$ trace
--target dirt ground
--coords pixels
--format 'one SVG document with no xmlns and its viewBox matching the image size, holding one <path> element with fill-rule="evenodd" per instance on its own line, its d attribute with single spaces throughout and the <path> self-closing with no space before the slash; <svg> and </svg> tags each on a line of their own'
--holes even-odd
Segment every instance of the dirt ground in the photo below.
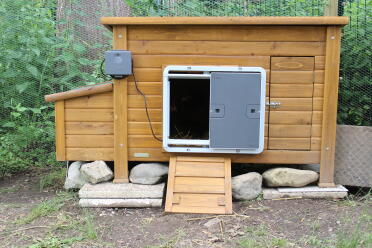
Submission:
<svg viewBox="0 0 372 248">
<path fill-rule="evenodd" d="M 364 193 L 357 196 L 352 195 L 343 200 L 317 200 L 305 199 L 283 200 L 261 200 L 234 203 L 234 215 L 226 216 L 197 215 L 193 214 L 164 214 L 163 208 L 128 209 L 124 208 L 114 209 L 83 209 L 78 206 L 77 192 L 64 192 L 58 184 L 54 188 L 40 190 L 39 185 L 40 178 L 46 175 L 48 171 L 38 172 L 26 173 L 8 178 L 0 179 L 0 247 L 44 247 L 48 248 L 71 247 L 123 247 L 133 248 L 152 247 L 156 248 L 187 247 L 227 247 L 241 247 L 245 248 L 256 247 L 335 247 L 339 248 L 372 247 L 372 208 L 371 193 Z"/>
</svg>

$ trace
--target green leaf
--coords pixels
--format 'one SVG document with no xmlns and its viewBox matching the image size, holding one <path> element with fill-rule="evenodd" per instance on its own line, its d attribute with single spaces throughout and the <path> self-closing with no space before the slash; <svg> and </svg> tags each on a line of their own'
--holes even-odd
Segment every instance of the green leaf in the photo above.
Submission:
<svg viewBox="0 0 372 248">
<path fill-rule="evenodd" d="M 2 127 L 14 128 L 16 126 L 15 122 L 7 122 L 3 124 Z"/>
<path fill-rule="evenodd" d="M 92 63 L 92 61 L 88 59 L 84 58 L 79 58 L 78 61 L 80 64 L 85 65 L 91 65 Z"/>
<path fill-rule="evenodd" d="M 86 50 L 84 46 L 80 44 L 74 44 L 73 46 L 74 50 L 80 53 L 84 53 Z"/>
<path fill-rule="evenodd" d="M 38 56 L 40 56 L 40 52 L 41 53 L 39 49 L 37 48 L 31 48 L 32 51 Z"/>
<path fill-rule="evenodd" d="M 31 84 L 30 82 L 26 82 L 26 83 L 16 85 L 15 87 L 16 89 L 19 93 L 23 93 Z"/>
<path fill-rule="evenodd" d="M 41 114 L 41 110 L 38 108 L 30 108 L 31 111 L 35 114 Z"/>
<path fill-rule="evenodd" d="M 29 72 L 36 78 L 38 77 L 39 73 L 38 69 L 34 66 L 32 65 L 27 65 L 26 68 L 28 72 Z"/>
<path fill-rule="evenodd" d="M 11 112 L 11 115 L 16 118 L 22 115 L 20 114 L 22 113 L 15 112 Z"/>
</svg>

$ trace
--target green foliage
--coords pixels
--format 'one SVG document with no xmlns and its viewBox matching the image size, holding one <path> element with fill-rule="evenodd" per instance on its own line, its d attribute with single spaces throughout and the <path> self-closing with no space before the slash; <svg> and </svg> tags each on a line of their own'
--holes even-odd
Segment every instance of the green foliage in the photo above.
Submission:
<svg viewBox="0 0 372 248">
<path fill-rule="evenodd" d="M 11 116 L 6 123 L 11 127 L 0 129 L 4 132 L 0 137 L 0 177 L 9 174 L 21 171 L 32 166 L 42 167 L 48 165 L 52 166 L 60 164 L 55 160 L 54 151 L 54 123 L 49 119 L 54 113 L 45 109 L 39 116 L 40 120 L 34 120 L 31 115 L 23 110 L 29 108 L 22 108 L 11 111 Z"/>
<path fill-rule="evenodd" d="M 57 20 L 56 11 L 56 0 L 1 0 L 0 5 L 0 122 L 0 177 L 6 174 L 24 170 L 32 166 L 43 166 L 56 164 L 54 154 L 54 128 L 53 105 L 44 103 L 44 95 L 71 89 L 75 87 L 74 82 L 82 82 L 78 84 L 100 82 L 104 79 L 98 76 L 99 61 L 90 59 L 87 56 L 89 49 L 99 47 L 99 45 L 92 46 L 74 37 L 75 32 L 71 32 L 76 26 L 82 24 L 75 22 L 67 24 L 64 20 Z"/>
<path fill-rule="evenodd" d="M 94 218 L 88 211 L 85 211 L 84 214 L 84 218 L 83 220 L 84 224 L 81 229 L 85 238 L 88 239 L 97 239 L 98 235 L 95 227 Z"/>
<path fill-rule="evenodd" d="M 281 0 L 251 1 L 231 0 L 227 1 L 223 0 L 194 0 L 164 1 L 160 6 L 157 0 L 123 0 L 132 8 L 132 15 L 137 16 L 306 16 L 323 15 L 324 0 L 317 1 L 316 5 L 313 1 L 299 0 Z"/>
<path fill-rule="evenodd" d="M 26 224 L 30 223 L 36 219 L 40 217 L 46 216 L 53 212 L 55 212 L 59 210 L 65 205 L 66 201 L 67 201 L 73 198 L 73 195 L 69 193 L 65 192 L 60 192 L 57 196 L 49 200 L 44 201 L 31 209 L 31 211 L 27 216 L 16 221 L 17 224 Z"/>
<path fill-rule="evenodd" d="M 71 247 L 71 245 L 77 241 L 80 241 L 84 239 L 80 237 L 74 237 L 66 239 L 61 239 L 57 237 L 53 236 L 51 236 L 37 242 L 34 244 L 27 247 L 30 248 L 67 248 Z"/>
<path fill-rule="evenodd" d="M 342 44 L 341 63 L 341 68 L 340 75 L 341 77 L 339 93 L 339 107 L 338 122 L 342 124 L 372 126 L 372 112 L 371 108 L 372 96 L 372 76 L 371 72 L 372 68 L 371 51 L 372 43 L 370 37 L 372 30 L 372 26 L 369 20 L 365 19 L 367 14 L 367 10 L 372 8 L 372 1 L 356 1 L 345 4 L 345 14 L 350 15 L 350 24 L 344 28 L 344 32 Z"/>
<path fill-rule="evenodd" d="M 53 170 L 47 174 L 41 177 L 40 181 L 39 182 L 39 186 L 40 190 L 43 190 L 47 188 L 59 188 L 63 186 L 65 180 L 66 174 L 66 168 L 62 167 L 59 168 L 54 170 Z"/>
</svg>

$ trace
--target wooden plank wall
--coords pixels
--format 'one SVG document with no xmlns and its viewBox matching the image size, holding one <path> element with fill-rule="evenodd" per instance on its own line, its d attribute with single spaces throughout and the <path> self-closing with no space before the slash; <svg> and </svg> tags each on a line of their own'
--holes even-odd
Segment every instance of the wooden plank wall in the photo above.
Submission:
<svg viewBox="0 0 372 248">
<path fill-rule="evenodd" d="M 232 155 L 233 162 L 290 163 L 320 163 L 320 143 L 322 116 L 325 44 L 326 27 L 318 26 L 229 26 L 155 25 L 127 26 L 127 40 L 128 48 L 133 54 L 134 71 L 139 87 L 147 96 L 150 117 L 156 134 L 161 136 L 162 128 L 162 68 L 167 65 L 215 65 L 256 66 L 263 67 L 267 73 L 267 100 L 280 99 L 285 107 L 278 110 L 267 109 L 266 114 L 265 136 L 271 135 L 265 138 L 265 151 L 259 155 Z M 113 160 L 113 110 L 112 93 L 105 93 L 96 95 L 67 100 L 65 105 L 66 137 L 66 160 L 92 160 L 96 159 Z M 152 137 L 145 111 L 143 99 L 135 87 L 133 78 L 131 75 L 128 79 L 128 159 L 134 161 L 169 161 L 169 154 L 163 152 L 161 143 Z M 291 70 L 280 68 L 280 63 L 274 63 L 282 57 L 293 57 L 301 57 L 302 68 Z M 268 129 L 268 122 L 275 124 Z M 287 96 L 295 92 L 295 97 Z M 292 125 L 290 129 L 286 128 L 288 124 Z"/>
<path fill-rule="evenodd" d="M 113 96 L 112 92 L 98 94 L 65 100 L 65 128 L 66 160 L 81 160 L 85 161 L 102 160 L 112 161 L 114 158 L 114 137 Z"/>
<path fill-rule="evenodd" d="M 282 104 L 277 108 L 270 107 L 269 120 L 269 132 L 268 149 L 273 150 L 310 150 L 313 101 L 314 75 L 314 57 L 271 57 L 271 76 L 270 101 L 275 102 L 279 102 Z"/>
<path fill-rule="evenodd" d="M 265 135 L 272 134 L 271 143 L 265 138 L 265 150 L 271 144 L 271 148 L 285 150 L 289 149 L 318 151 L 318 136 L 313 136 L 313 128 L 315 135 L 319 135 L 319 126 L 312 126 L 312 122 L 320 124 L 321 112 L 312 115 L 313 104 L 319 104 L 319 101 L 312 101 L 313 94 L 321 98 L 322 90 L 322 71 L 325 65 L 321 65 L 325 52 L 325 27 L 297 26 L 199 26 L 186 25 L 168 26 L 140 25 L 138 26 L 128 26 L 128 49 L 133 52 L 134 72 L 140 88 L 147 95 L 151 118 L 157 134 L 161 135 L 162 119 L 162 67 L 169 65 L 224 65 L 257 66 L 263 67 L 267 72 L 267 97 L 284 98 L 286 109 L 278 113 L 270 113 L 270 123 L 277 124 L 268 130 L 269 113 L 267 108 L 266 115 Z M 148 125 L 142 98 L 136 91 L 132 77 L 130 77 L 128 94 L 129 120 L 128 128 L 129 160 L 137 160 L 136 153 L 149 153 L 148 160 L 165 160 L 169 158 L 168 154 L 162 152 L 161 143 L 152 137 Z M 272 56 L 289 56 L 304 57 L 305 64 L 301 71 L 284 71 L 278 68 L 272 68 L 276 73 L 270 72 Z M 288 121 L 292 124 L 301 124 L 293 129 L 288 130 L 286 125 Z M 293 91 L 297 92 L 300 99 L 285 96 Z M 319 153 L 314 151 L 312 161 L 319 161 Z M 271 83 L 273 74 L 275 78 L 275 85 Z M 306 136 L 306 142 L 299 137 Z M 318 75 L 319 80 L 313 84 Z M 272 89 L 275 94 L 270 96 Z M 290 112 L 294 107 L 297 111 Z M 318 110 L 322 107 L 317 105 Z"/>
</svg>

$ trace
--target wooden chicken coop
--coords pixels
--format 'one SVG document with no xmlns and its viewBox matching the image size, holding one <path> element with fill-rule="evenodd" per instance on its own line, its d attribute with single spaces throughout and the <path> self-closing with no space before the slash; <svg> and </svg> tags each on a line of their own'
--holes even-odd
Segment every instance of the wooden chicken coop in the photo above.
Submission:
<svg viewBox="0 0 372 248">
<path fill-rule="evenodd" d="M 113 32 L 113 50 L 131 50 L 134 75 L 111 82 L 46 96 L 46 100 L 55 102 L 56 114 L 56 135 L 57 161 L 78 160 L 86 161 L 99 160 L 114 161 L 115 182 L 128 182 L 128 161 L 171 161 L 168 185 L 168 195 L 173 199 L 166 202 L 166 211 L 189 212 L 178 202 L 210 202 L 216 200 L 216 204 L 211 212 L 231 212 L 231 163 L 300 164 L 320 164 L 320 187 L 333 187 L 334 163 L 341 28 L 348 23 L 347 17 L 103 17 L 100 22 Z M 229 105 L 239 108 L 238 100 L 247 101 L 254 97 L 255 101 L 245 103 L 249 106 L 245 117 L 254 123 L 257 133 L 252 132 L 257 144 L 243 142 L 230 150 L 211 149 L 213 144 L 218 148 L 224 147 L 244 136 L 250 130 L 242 117 L 236 121 L 216 122 L 211 116 L 229 118 Z M 263 98 L 255 97 L 256 92 L 244 98 L 252 84 L 257 86 L 257 95 L 264 93 Z M 230 103 L 211 106 L 215 95 Z M 234 87 L 236 81 L 242 81 L 242 87 L 246 87 L 245 80 L 252 81 L 244 91 Z M 147 99 L 148 119 L 143 97 L 136 87 L 136 83 Z M 235 79 L 227 79 L 217 87 L 217 83 L 232 74 L 237 75 Z M 230 132 L 236 129 L 241 131 L 236 135 Z M 212 126 L 216 137 L 211 138 Z M 264 122 L 259 122 L 261 113 Z M 190 129 L 183 127 L 186 122 Z M 219 87 L 219 93 L 213 92 Z M 184 144 L 178 140 L 187 140 Z M 188 113 L 184 106 L 189 106 Z M 172 135 L 176 137 L 170 142 Z"/>
</svg>

